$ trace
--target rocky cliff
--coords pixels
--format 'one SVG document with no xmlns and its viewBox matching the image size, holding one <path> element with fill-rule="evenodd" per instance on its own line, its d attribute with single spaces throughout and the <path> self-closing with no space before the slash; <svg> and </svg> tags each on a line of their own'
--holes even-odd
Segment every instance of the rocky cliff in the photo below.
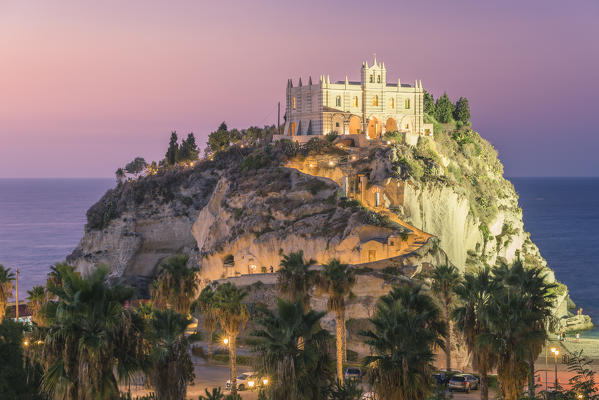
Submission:
<svg viewBox="0 0 599 400">
<path fill-rule="evenodd" d="M 504 260 L 509 262 L 520 256 L 527 264 L 546 268 L 552 280 L 554 275 L 525 230 L 516 192 L 510 182 L 503 178 L 503 169 L 492 146 L 472 130 L 437 132 L 434 138 L 421 138 L 415 146 L 408 145 L 401 134 L 391 135 L 366 147 L 355 147 L 345 137 L 334 144 L 315 138 L 304 146 L 286 141 L 244 148 L 235 146 L 193 166 L 167 170 L 118 185 L 89 209 L 85 235 L 68 260 L 83 272 L 100 263 L 110 265 L 113 279 L 124 280 L 142 287 L 156 272 L 161 259 L 176 253 L 186 253 L 201 269 L 201 276 L 205 281 L 276 271 L 282 254 L 300 250 L 321 264 L 334 257 L 377 274 L 377 279 L 411 278 L 418 271 L 440 263 L 451 262 L 463 271 Z M 558 315 L 567 315 L 568 298 L 566 286 L 560 285 Z M 365 295 L 357 301 L 360 317 L 368 316 Z"/>
</svg>

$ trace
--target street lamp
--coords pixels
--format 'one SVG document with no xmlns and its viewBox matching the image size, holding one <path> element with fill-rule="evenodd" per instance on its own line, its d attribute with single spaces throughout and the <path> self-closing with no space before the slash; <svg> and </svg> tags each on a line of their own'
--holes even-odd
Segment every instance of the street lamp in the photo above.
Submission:
<svg viewBox="0 0 599 400">
<path fill-rule="evenodd" d="M 554 355 L 555 367 L 555 390 L 557 390 L 558 386 L 557 364 L 558 354 L 559 356 L 559 350 L 552 346 L 551 351 Z"/>
</svg>

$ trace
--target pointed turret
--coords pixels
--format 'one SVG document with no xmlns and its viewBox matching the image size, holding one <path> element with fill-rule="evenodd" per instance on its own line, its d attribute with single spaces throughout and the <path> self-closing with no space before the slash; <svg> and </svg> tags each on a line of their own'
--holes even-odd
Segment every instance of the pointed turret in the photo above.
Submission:
<svg viewBox="0 0 599 400">
<path fill-rule="evenodd" d="M 345 85 L 348 85 L 349 84 L 348 77 L 346 74 L 345 79 Z"/>
<path fill-rule="evenodd" d="M 327 75 L 327 84 L 330 84 L 330 75 Z"/>
<path fill-rule="evenodd" d="M 299 87 L 302 87 L 302 80 L 300 76 L 299 81 L 299 85 L 298 83 Z"/>
<path fill-rule="evenodd" d="M 309 76 L 309 85 L 312 86 L 313 85 L 311 76 Z"/>
<path fill-rule="evenodd" d="M 401 87 L 401 82 L 399 78 L 398 77 L 397 83 L 398 87 Z"/>
<path fill-rule="evenodd" d="M 292 80 L 290 77 L 289 82 L 289 87 L 292 88 L 293 86 Z"/>
<path fill-rule="evenodd" d="M 422 82 L 423 81 L 419 80 L 419 88 L 422 89 Z"/>
</svg>

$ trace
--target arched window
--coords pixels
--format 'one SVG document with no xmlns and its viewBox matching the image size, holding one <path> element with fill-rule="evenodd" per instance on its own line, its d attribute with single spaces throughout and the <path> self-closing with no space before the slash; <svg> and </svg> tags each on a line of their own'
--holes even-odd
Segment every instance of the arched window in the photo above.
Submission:
<svg viewBox="0 0 599 400">
<path fill-rule="evenodd" d="M 373 98 L 372 105 L 374 106 L 378 106 L 378 95 L 375 95 Z"/>
<path fill-rule="evenodd" d="M 336 96 L 336 105 L 337 107 L 341 107 L 341 96 Z"/>
<path fill-rule="evenodd" d="M 374 82 L 374 78 L 372 74 L 370 76 L 369 82 L 372 83 Z"/>
<path fill-rule="evenodd" d="M 379 74 L 377 77 L 377 83 L 381 83 L 381 77 Z"/>
<path fill-rule="evenodd" d="M 354 107 L 358 107 L 358 98 L 359 97 L 355 96 L 353 101 L 353 105 Z"/>
<path fill-rule="evenodd" d="M 392 108 L 393 110 L 394 106 L 394 98 L 390 98 L 389 101 L 390 99 L 389 104 L 390 108 Z"/>
<path fill-rule="evenodd" d="M 292 99 L 292 109 L 296 109 L 296 99 L 294 96 Z"/>
<path fill-rule="evenodd" d="M 406 99 L 405 103 L 405 107 L 406 109 L 410 109 L 410 99 Z"/>
</svg>

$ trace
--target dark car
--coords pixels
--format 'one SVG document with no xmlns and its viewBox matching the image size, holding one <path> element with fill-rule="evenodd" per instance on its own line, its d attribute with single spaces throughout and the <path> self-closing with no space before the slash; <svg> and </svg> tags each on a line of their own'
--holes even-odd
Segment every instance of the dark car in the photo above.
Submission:
<svg viewBox="0 0 599 400">
<path fill-rule="evenodd" d="M 362 374 L 360 368 L 354 367 L 348 367 L 345 371 L 344 375 L 344 379 L 345 381 L 350 380 L 354 380 L 358 382 L 361 382 L 362 378 Z"/>
<path fill-rule="evenodd" d="M 472 375 L 468 374 L 458 374 L 449 379 L 448 388 L 450 392 L 455 391 L 462 391 L 468 393 L 472 390 L 479 389 L 479 382 L 478 378 Z"/>
</svg>

